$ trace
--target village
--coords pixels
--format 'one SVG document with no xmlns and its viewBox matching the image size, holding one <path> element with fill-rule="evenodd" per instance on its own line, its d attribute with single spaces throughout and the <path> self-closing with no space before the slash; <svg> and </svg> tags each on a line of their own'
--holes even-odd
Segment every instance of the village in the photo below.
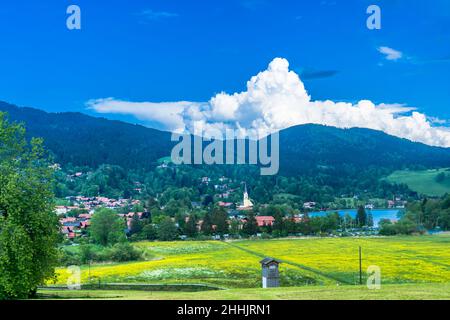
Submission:
<svg viewBox="0 0 450 320">
<path fill-rule="evenodd" d="M 153 213 L 146 208 L 142 199 L 123 198 L 115 199 L 102 196 L 91 197 L 79 195 L 66 197 L 65 202 L 71 205 L 59 205 L 55 207 L 61 226 L 61 232 L 67 240 L 74 240 L 78 238 L 87 237 L 91 220 L 97 209 L 104 208 L 114 210 L 124 223 L 124 232 L 127 236 L 131 235 L 133 221 L 151 221 Z M 188 223 L 191 211 L 199 210 L 205 210 L 212 205 L 226 212 L 228 226 L 235 225 L 238 230 L 242 230 L 244 225 L 248 222 L 249 213 L 253 214 L 258 231 L 255 235 L 259 237 L 265 232 L 272 229 L 276 221 L 275 214 L 269 215 L 261 213 L 268 208 L 269 204 L 261 204 L 255 205 L 249 194 L 246 181 L 235 181 L 223 176 L 217 179 L 205 176 L 200 179 L 199 184 L 210 187 L 214 190 L 214 196 L 210 199 L 210 203 L 203 197 L 202 201 L 191 201 L 191 208 L 185 212 L 184 223 Z M 306 201 L 301 206 L 301 210 L 297 210 L 288 215 L 283 213 L 283 220 L 296 224 L 309 219 L 309 214 L 316 215 L 327 213 L 331 209 L 320 207 L 315 201 Z M 390 209 L 404 209 L 407 203 L 400 196 L 390 200 L 386 200 L 384 207 Z M 375 203 L 366 203 L 363 208 L 369 212 L 376 209 Z M 229 237 L 228 233 L 217 234 L 213 233 L 212 238 L 216 240 Z M 195 223 L 198 233 L 202 230 L 203 219 L 199 218 Z M 67 177 L 70 179 L 75 179 L 82 176 L 82 172 L 78 172 Z M 177 228 L 181 227 L 175 217 L 170 217 Z M 188 237 L 181 233 L 178 238 L 183 240 Z M 162 164 L 159 168 L 167 168 L 167 164 Z M 211 227 L 214 232 L 217 226 L 213 224 Z M 165 206 L 159 206 L 160 210 L 164 211 Z M 351 228 L 355 231 L 359 234 L 358 228 Z M 159 201 L 158 196 L 153 200 Z M 136 181 L 135 185 L 141 185 Z M 135 190 L 141 191 L 141 188 Z M 354 200 L 359 198 L 355 196 Z"/>
</svg>

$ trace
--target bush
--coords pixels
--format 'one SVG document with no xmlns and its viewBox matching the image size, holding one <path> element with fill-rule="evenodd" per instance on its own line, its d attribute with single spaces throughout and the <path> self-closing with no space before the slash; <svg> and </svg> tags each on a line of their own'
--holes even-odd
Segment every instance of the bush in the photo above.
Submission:
<svg viewBox="0 0 450 320">
<path fill-rule="evenodd" d="M 60 265 L 64 266 L 77 265 L 81 265 L 81 262 L 80 255 L 70 251 L 62 250 L 61 249 L 60 255 L 59 262 L 60 260 Z"/>
<path fill-rule="evenodd" d="M 269 233 L 263 232 L 261 235 L 261 239 L 271 239 L 272 237 Z"/>
<path fill-rule="evenodd" d="M 140 241 L 147 240 L 144 234 L 142 232 L 140 233 L 131 235 L 129 238 L 129 239 L 131 242 L 135 242 Z"/>
<path fill-rule="evenodd" d="M 123 262 L 140 260 L 142 257 L 142 252 L 127 242 L 119 243 L 111 247 L 105 247 L 89 244 L 79 246 L 79 250 L 75 251 L 65 249 L 61 250 L 59 263 L 63 266 L 87 264 L 91 262 Z"/>
<path fill-rule="evenodd" d="M 379 234 L 389 236 L 401 234 L 402 235 L 410 235 L 414 233 L 420 232 L 417 225 L 413 222 L 407 219 L 402 219 L 396 223 L 392 223 L 387 221 L 381 221 L 380 224 L 381 230 L 380 228 Z"/>
<path fill-rule="evenodd" d="M 127 242 L 123 242 L 125 243 L 119 243 L 113 246 L 113 247 L 110 252 L 110 257 L 112 261 L 119 262 L 134 261 L 138 260 L 142 258 L 142 252 L 138 250 Z"/>
</svg>

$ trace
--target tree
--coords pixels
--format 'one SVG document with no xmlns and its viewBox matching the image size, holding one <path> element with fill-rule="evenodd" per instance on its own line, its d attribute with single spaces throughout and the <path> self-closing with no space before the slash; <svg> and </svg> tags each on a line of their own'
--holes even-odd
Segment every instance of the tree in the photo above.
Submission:
<svg viewBox="0 0 450 320">
<path fill-rule="evenodd" d="M 178 235 L 178 231 L 176 226 L 175 224 L 170 217 L 164 217 L 166 218 L 159 223 L 157 231 L 158 239 L 162 241 L 171 241 L 176 239 Z"/>
<path fill-rule="evenodd" d="M 352 217 L 349 213 L 346 213 L 343 218 L 343 222 L 344 226 L 345 229 L 350 228 L 352 228 L 354 219 Z"/>
<path fill-rule="evenodd" d="M 204 198 L 203 203 L 202 201 L 202 205 L 206 207 L 210 205 L 212 202 L 213 204 L 214 199 L 212 195 L 207 194 Z"/>
<path fill-rule="evenodd" d="M 308 235 L 312 233 L 311 220 L 308 213 L 304 213 L 302 218 L 300 222 L 297 225 L 297 229 L 301 234 Z"/>
<path fill-rule="evenodd" d="M 210 213 L 208 212 L 207 212 L 204 217 L 201 226 L 201 232 L 205 235 L 211 235 L 213 231 L 212 222 L 212 218 Z"/>
<path fill-rule="evenodd" d="M 186 222 L 186 214 L 178 212 L 175 216 L 175 221 L 178 226 L 179 230 L 184 230 L 184 229 Z"/>
<path fill-rule="evenodd" d="M 155 225 L 148 223 L 150 224 L 146 224 L 143 228 L 142 233 L 147 240 L 156 240 L 158 236 L 157 231 L 157 229 L 153 226 Z"/>
<path fill-rule="evenodd" d="M 295 218 L 292 214 L 289 218 L 284 221 L 284 226 L 285 232 L 287 235 L 292 234 L 297 232 L 297 225 L 295 221 Z"/>
<path fill-rule="evenodd" d="M 139 215 L 138 214 L 134 214 L 132 217 L 130 224 L 130 228 L 129 232 L 131 236 L 132 235 L 137 234 L 141 232 L 143 228 L 143 222 L 139 219 Z"/>
<path fill-rule="evenodd" d="M 192 215 L 189 215 L 188 219 L 184 227 L 184 234 L 189 237 L 193 238 L 198 235 L 197 224 L 197 218 L 195 214 L 190 214 Z"/>
<path fill-rule="evenodd" d="M 92 217 L 91 222 L 90 229 L 90 234 L 93 240 L 103 246 L 111 245 L 116 243 L 124 237 L 124 232 L 125 226 L 123 222 L 114 210 L 109 209 L 105 208 L 101 208 L 96 211 Z"/>
<path fill-rule="evenodd" d="M 337 229 L 338 229 L 341 224 L 341 218 L 339 214 L 340 213 L 335 212 L 333 213 L 329 213 L 324 217 L 323 218 L 323 227 L 324 231 L 331 232 Z"/>
<path fill-rule="evenodd" d="M 249 236 L 254 235 L 257 233 L 258 229 L 257 221 L 253 212 L 252 212 L 248 214 L 247 219 L 243 226 L 243 233 Z"/>
<path fill-rule="evenodd" d="M 388 236 L 397 234 L 397 232 L 395 228 L 395 225 L 388 219 L 381 219 L 379 223 L 380 231 L 379 230 L 380 235 L 383 235 Z"/>
<path fill-rule="evenodd" d="M 374 226 L 374 221 L 372 213 L 369 213 L 367 216 L 367 226 L 372 227 Z"/>
<path fill-rule="evenodd" d="M 240 228 L 240 224 L 239 220 L 235 219 L 233 219 L 230 224 L 230 233 L 234 236 L 238 236 L 239 234 Z"/>
<path fill-rule="evenodd" d="M 54 208 L 52 189 L 53 185 L 54 171 L 50 167 L 50 162 L 42 146 L 42 139 L 33 139 L 28 143 L 25 137 L 25 129 L 21 125 L 9 123 L 4 113 L 0 113 L 0 299 L 7 299 L 28 298 L 34 294 L 38 286 L 43 284 L 54 276 L 54 268 L 58 262 L 59 223 Z"/>
<path fill-rule="evenodd" d="M 215 231 L 219 234 L 223 234 L 228 233 L 229 227 L 227 219 L 228 217 L 227 213 L 224 208 L 220 207 L 216 207 L 213 209 L 212 216 L 212 223 L 217 226 L 216 227 Z"/>
<path fill-rule="evenodd" d="M 84 244 L 80 246 L 80 259 L 82 264 L 86 264 L 95 259 L 95 253 L 91 244 Z"/>
<path fill-rule="evenodd" d="M 359 227 L 362 227 L 366 225 L 367 223 L 367 215 L 365 210 L 363 206 L 359 206 L 358 209 L 356 217 L 356 222 Z"/>
<path fill-rule="evenodd" d="M 274 217 L 275 221 L 274 219 L 273 230 L 274 236 L 282 236 L 285 228 L 285 224 L 284 217 L 282 213 L 278 208 L 275 212 Z"/>
</svg>

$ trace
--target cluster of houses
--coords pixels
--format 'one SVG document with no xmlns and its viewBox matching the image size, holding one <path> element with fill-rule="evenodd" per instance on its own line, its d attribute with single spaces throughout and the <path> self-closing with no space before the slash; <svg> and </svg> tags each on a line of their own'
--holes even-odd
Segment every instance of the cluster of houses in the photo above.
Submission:
<svg viewBox="0 0 450 320">
<path fill-rule="evenodd" d="M 89 212 L 93 213 L 96 208 L 103 207 L 111 209 L 117 209 L 122 208 L 126 206 L 138 204 L 141 202 L 139 200 L 121 199 L 115 199 L 104 197 L 93 197 L 76 196 L 72 197 L 66 197 L 66 200 L 74 204 L 71 206 L 56 206 L 56 212 L 58 215 L 62 215 L 76 209 L 83 209 Z"/>
<path fill-rule="evenodd" d="M 73 204 L 69 206 L 56 206 L 55 211 L 60 218 L 61 230 L 62 233 L 66 238 L 71 239 L 85 235 L 90 224 L 90 221 L 96 209 L 103 207 L 111 209 L 118 209 L 140 204 L 140 200 L 122 199 L 113 199 L 105 197 L 91 197 L 78 196 L 74 197 L 69 197 L 65 198 Z M 131 212 L 127 214 L 118 214 L 127 221 L 128 226 L 129 226 L 134 215 L 137 214 L 141 219 L 145 213 L 139 212 Z M 72 216 L 68 214 L 72 211 L 78 211 L 76 215 Z"/>
<path fill-rule="evenodd" d="M 61 232 L 66 238 L 71 239 L 85 235 L 88 227 L 89 227 L 92 214 L 81 214 L 77 217 L 66 217 L 60 218 L 61 228 Z"/>
<path fill-rule="evenodd" d="M 388 200 L 387 202 L 389 210 L 390 209 L 394 208 L 399 209 L 403 209 L 406 207 L 407 201 L 403 200 L 399 197 L 396 197 L 392 200 Z"/>
</svg>

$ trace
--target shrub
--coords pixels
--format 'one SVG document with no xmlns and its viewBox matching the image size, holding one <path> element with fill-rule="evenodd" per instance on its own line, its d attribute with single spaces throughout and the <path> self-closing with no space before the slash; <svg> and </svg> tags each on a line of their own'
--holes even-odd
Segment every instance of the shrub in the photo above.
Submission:
<svg viewBox="0 0 450 320">
<path fill-rule="evenodd" d="M 142 255 L 142 252 L 126 242 L 122 243 L 119 243 L 113 246 L 113 247 L 110 252 L 110 257 L 112 261 L 121 262 L 131 261 L 135 261 L 141 259 Z"/>
<path fill-rule="evenodd" d="M 77 265 L 81 265 L 81 262 L 80 255 L 70 251 L 65 250 L 61 250 L 60 253 L 59 262 L 60 260 L 60 265 L 64 266 Z"/>
<path fill-rule="evenodd" d="M 382 221 L 380 222 L 380 226 L 381 228 L 379 233 L 382 235 L 386 235 L 386 236 L 402 234 L 403 235 L 412 235 L 410 234 L 421 232 L 418 228 L 418 226 L 413 222 L 407 219 L 402 219 L 396 223 L 392 223 L 387 221 Z"/>
</svg>

